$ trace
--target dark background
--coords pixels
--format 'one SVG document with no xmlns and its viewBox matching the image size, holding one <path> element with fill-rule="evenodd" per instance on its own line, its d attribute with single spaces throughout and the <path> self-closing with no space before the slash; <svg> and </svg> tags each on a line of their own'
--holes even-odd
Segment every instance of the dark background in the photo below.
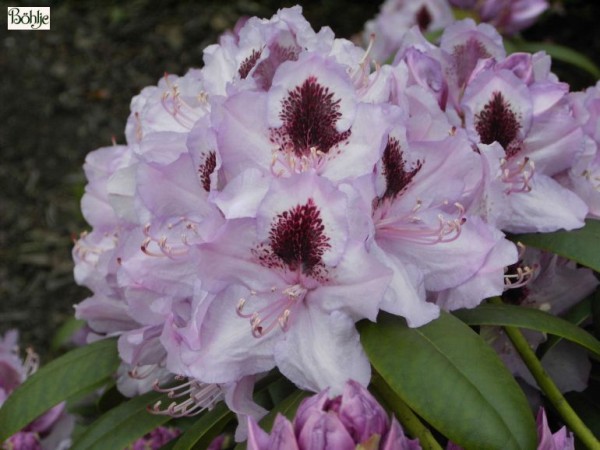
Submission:
<svg viewBox="0 0 600 450">
<path fill-rule="evenodd" d="M 166 72 L 183 75 L 189 67 L 201 67 L 202 49 L 212 43 L 242 15 L 269 17 L 280 7 L 293 5 L 297 2 L 255 1 L 206 1 L 188 2 L 135 0 L 126 2 L 0 2 L 0 207 L 0 334 L 11 328 L 19 328 L 23 345 L 32 345 L 48 360 L 49 341 L 58 327 L 72 315 L 72 305 L 84 299 L 89 293 L 73 283 L 71 254 L 72 238 L 87 227 L 78 209 L 85 182 L 81 166 L 88 151 L 110 144 L 113 135 L 120 144 L 124 142 L 123 132 L 131 98 L 147 85 L 153 85 Z M 574 48 L 600 63 L 600 32 L 596 26 L 600 15 L 600 1 L 566 1 L 553 3 L 552 8 L 535 27 L 523 34 L 527 39 L 560 43 Z M 330 1 L 301 1 L 306 16 L 316 30 L 327 24 L 340 37 L 352 37 L 378 10 L 380 2 Z M 6 31 L 6 6 L 51 6 L 51 31 Z M 556 64 L 554 70 L 576 90 L 596 83 L 590 76 L 572 67 Z"/>
</svg>

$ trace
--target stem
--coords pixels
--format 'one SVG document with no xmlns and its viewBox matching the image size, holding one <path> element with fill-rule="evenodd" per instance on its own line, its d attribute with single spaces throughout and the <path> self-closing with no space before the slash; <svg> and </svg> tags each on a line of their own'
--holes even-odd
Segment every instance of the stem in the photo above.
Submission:
<svg viewBox="0 0 600 450">
<path fill-rule="evenodd" d="M 600 443 L 589 429 L 572 408 L 543 367 L 540 361 L 521 332 L 517 327 L 505 326 L 504 330 L 541 389 L 562 417 L 570 430 L 575 434 L 588 449 L 593 450 L 600 450 Z M 501 299 L 495 298 L 490 301 L 496 304 L 502 304 Z"/>
<path fill-rule="evenodd" d="M 372 382 L 374 388 L 379 398 L 389 405 L 408 434 L 418 439 L 423 450 L 442 450 L 442 448 L 433 436 L 428 428 L 424 426 L 415 413 L 410 408 L 388 385 L 382 377 L 378 373 L 374 371 Z"/>
</svg>

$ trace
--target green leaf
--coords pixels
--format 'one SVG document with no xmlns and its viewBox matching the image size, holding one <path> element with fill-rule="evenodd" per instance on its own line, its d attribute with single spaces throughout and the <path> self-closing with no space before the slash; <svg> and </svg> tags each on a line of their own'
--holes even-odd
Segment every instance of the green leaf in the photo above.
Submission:
<svg viewBox="0 0 600 450">
<path fill-rule="evenodd" d="M 210 411 L 205 413 L 183 434 L 179 438 L 173 448 L 173 450 L 205 449 L 215 437 L 219 435 L 225 426 L 234 418 L 234 414 L 228 409 L 224 402 L 221 402 Z"/>
<path fill-rule="evenodd" d="M 454 315 L 467 324 L 474 325 L 511 326 L 521 328 L 525 328 L 559 336 L 576 343 L 595 353 L 600 356 L 600 342 L 593 336 L 581 328 L 563 319 L 537 309 L 510 305 L 485 304 L 473 309 L 455 311 Z"/>
<path fill-rule="evenodd" d="M 591 297 L 587 297 L 572 307 L 565 313 L 561 315 L 562 319 L 572 324 L 577 326 L 581 325 L 592 316 L 592 306 Z M 540 358 L 544 355 L 564 338 L 556 334 L 548 337 L 547 341 L 541 344 L 538 348 L 537 353 Z M 597 293 L 591 295 L 598 295 Z"/>
<path fill-rule="evenodd" d="M 70 450 L 85 450 L 122 449 L 155 428 L 169 421 L 172 417 L 152 414 L 147 411 L 147 407 L 166 395 L 154 391 L 134 398 L 110 410 L 95 421 L 76 441 Z"/>
<path fill-rule="evenodd" d="M 515 242 L 519 241 L 526 245 L 555 253 L 566 258 L 573 260 L 596 271 L 600 272 L 600 236 L 600 221 L 588 219 L 584 227 L 576 230 L 568 231 L 559 231 L 551 233 L 535 233 L 515 235 L 510 238 Z"/>
<path fill-rule="evenodd" d="M 119 361 L 116 345 L 116 341 L 111 339 L 97 342 L 74 350 L 56 359 L 40 369 L 30 377 L 10 395 L 0 410 L 0 442 L 11 436 L 50 408 L 65 400 L 69 399 L 87 392 L 89 388 L 97 385 L 116 371 Z"/>
<path fill-rule="evenodd" d="M 506 46 L 509 53 L 517 52 L 527 52 L 534 53 L 540 51 L 544 51 L 554 59 L 570 64 L 587 72 L 597 79 L 600 78 L 600 69 L 593 61 L 583 54 L 571 48 L 556 44 L 541 42 L 530 42 L 519 40 L 513 40 Z"/>
<path fill-rule="evenodd" d="M 494 352 L 473 330 L 456 318 L 443 312 L 440 318 L 420 328 L 409 328 L 403 319 L 387 314 L 381 314 L 377 323 L 363 321 L 359 325 L 363 346 L 374 368 L 401 399 L 420 416 L 452 441 L 465 448 L 509 449 L 530 449 L 536 446 L 536 427 L 527 400 L 515 381 Z"/>
</svg>

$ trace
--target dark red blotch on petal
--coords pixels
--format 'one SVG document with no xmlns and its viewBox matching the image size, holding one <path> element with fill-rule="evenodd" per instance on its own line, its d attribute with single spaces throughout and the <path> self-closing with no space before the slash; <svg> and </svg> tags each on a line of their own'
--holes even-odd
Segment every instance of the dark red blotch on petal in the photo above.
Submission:
<svg viewBox="0 0 600 450">
<path fill-rule="evenodd" d="M 204 162 L 200 165 L 199 169 L 200 179 L 202 186 L 206 192 L 210 192 L 210 184 L 211 186 L 210 176 L 216 168 L 216 155 L 215 151 L 211 151 L 206 154 Z"/>
<path fill-rule="evenodd" d="M 483 144 L 490 144 L 496 141 L 505 149 L 508 157 L 512 156 L 520 149 L 516 140 L 521 126 L 516 114 L 512 110 L 510 105 L 504 98 L 501 92 L 495 91 L 492 95 L 491 99 L 475 117 L 475 127 Z"/>
<path fill-rule="evenodd" d="M 250 56 L 245 59 L 241 64 L 238 70 L 239 75 L 241 79 L 245 79 L 256 64 L 262 53 L 262 50 L 253 50 Z"/>
<path fill-rule="evenodd" d="M 431 14 L 425 5 L 421 7 L 417 13 L 416 17 L 416 21 L 421 31 L 426 31 L 432 21 L 432 17 Z"/>
<path fill-rule="evenodd" d="M 335 99 L 333 92 L 319 83 L 316 77 L 310 76 L 302 84 L 291 90 L 283 101 L 280 116 L 284 126 L 276 130 L 276 140 L 285 148 L 291 148 L 297 156 L 309 155 L 312 147 L 322 153 L 326 153 L 334 146 L 350 137 L 350 130 L 338 132 L 335 126 L 341 117 L 340 108 L 340 99 Z"/>
<path fill-rule="evenodd" d="M 473 37 L 471 37 L 463 44 L 455 46 L 452 53 L 454 60 L 456 75 L 458 86 L 464 86 L 468 78 L 471 74 L 480 59 L 485 59 L 491 56 L 484 45 L 480 41 Z"/>
<path fill-rule="evenodd" d="M 414 177 L 422 167 L 422 162 L 418 160 L 412 169 L 407 169 L 405 160 L 403 158 L 403 153 L 400 147 L 400 143 L 396 138 L 388 137 L 388 141 L 382 157 L 383 172 L 386 182 L 386 190 L 380 200 L 389 199 L 393 199 L 408 186 Z"/>
<path fill-rule="evenodd" d="M 278 215 L 271 226 L 269 238 L 272 255 L 281 261 L 291 270 L 299 270 L 308 275 L 312 275 L 322 264 L 323 253 L 330 248 L 329 239 L 324 232 L 325 228 L 318 208 L 313 199 L 309 198 L 306 204 L 297 206 Z"/>
<path fill-rule="evenodd" d="M 258 64 L 253 74 L 253 77 L 256 81 L 258 86 L 265 91 L 270 89 L 275 72 L 282 63 L 288 61 L 296 61 L 301 50 L 299 47 L 293 46 L 286 47 L 275 43 L 269 47 L 269 56 Z"/>
</svg>

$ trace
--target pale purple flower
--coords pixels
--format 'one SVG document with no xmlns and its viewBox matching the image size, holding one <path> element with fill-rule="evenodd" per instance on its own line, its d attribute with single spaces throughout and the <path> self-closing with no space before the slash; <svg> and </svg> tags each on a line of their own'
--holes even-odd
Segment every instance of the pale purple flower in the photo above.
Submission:
<svg viewBox="0 0 600 450">
<path fill-rule="evenodd" d="M 290 177 L 274 179 L 256 214 L 256 219 L 230 220 L 216 239 L 203 245 L 200 250 L 209 263 L 198 267 L 206 294 L 194 300 L 193 313 L 188 321 L 173 320 L 172 328 L 162 337 L 169 340 L 169 357 L 177 355 L 180 364 L 187 366 L 187 375 L 213 383 L 230 382 L 243 376 L 267 371 L 276 366 L 298 386 L 315 391 L 331 385 L 337 393 L 349 377 L 366 384 L 370 377 L 370 369 L 353 324 L 363 318 L 375 319 L 380 301 L 389 281 L 389 271 L 367 252 L 363 243 L 365 237 L 351 234 L 348 207 L 350 188 L 342 190 L 315 174 L 304 173 Z"/>
<path fill-rule="evenodd" d="M 270 19 L 261 19 L 254 17 L 247 20 L 239 30 L 237 36 L 223 36 L 219 43 L 208 47 L 204 51 L 204 59 L 205 65 L 203 69 L 206 84 L 210 92 L 220 95 L 236 90 L 269 90 L 276 71 L 283 62 L 296 60 L 303 51 L 317 52 L 325 56 L 330 56 L 340 63 L 349 64 L 358 70 L 364 53 L 362 49 L 343 39 L 335 39 L 331 28 L 324 27 L 317 34 L 303 16 L 301 6 L 291 8 L 281 9 Z"/>
<path fill-rule="evenodd" d="M 573 434 L 567 430 L 566 426 L 564 426 L 554 434 L 549 427 L 544 409 L 540 407 L 537 417 L 537 429 L 539 442 L 537 449 L 540 450 L 575 450 L 575 442 Z"/>
<path fill-rule="evenodd" d="M 581 227 L 587 212 L 587 206 L 576 194 L 560 185 L 556 179 L 571 167 L 583 148 L 582 132 L 571 110 L 567 97 L 568 86 L 560 82 L 550 71 L 550 58 L 542 52 L 533 55 L 516 53 L 506 57 L 500 34 L 487 24 L 476 25 L 472 20 L 463 20 L 448 27 L 443 34 L 439 48 L 427 43 L 416 29 L 411 32 L 407 43 L 398 54 L 394 64 L 400 68 L 405 65 L 409 75 L 404 82 L 411 87 L 417 86 L 434 96 L 454 127 L 465 129 L 475 151 L 481 155 L 484 181 L 477 191 L 479 201 L 474 201 L 469 212 L 480 216 L 490 224 L 510 232 L 554 231 L 561 228 L 570 229 Z M 446 103 L 442 92 L 448 91 Z M 447 87 L 437 80 L 445 80 Z"/>
<path fill-rule="evenodd" d="M 480 21 L 491 24 L 503 34 L 510 35 L 514 34 L 534 24 L 538 17 L 550 6 L 546 0 L 448 0 L 451 5 L 464 10 L 469 10 L 476 14 Z"/>
<path fill-rule="evenodd" d="M 12 436 L 1 447 L 8 450 L 66 450 L 70 445 L 70 438 L 74 425 L 74 417 L 65 412 L 65 403 L 63 402 L 50 409 L 27 425 L 20 431 Z M 19 356 L 18 337 L 18 330 L 9 330 L 0 340 L 0 407 L 14 390 L 36 371 L 39 365 L 38 356 L 31 349 L 27 349 L 27 355 L 23 361 Z"/>
<path fill-rule="evenodd" d="M 585 201 L 589 208 L 589 217 L 600 218 L 600 154 L 599 150 L 600 136 L 600 83 L 581 92 L 570 93 L 569 100 L 574 116 L 584 133 L 584 148 L 579 154 L 567 173 L 559 178 L 563 184 L 572 189 Z"/>
<path fill-rule="evenodd" d="M 279 414 L 277 417 L 270 435 L 263 431 L 254 420 L 250 419 L 249 427 L 248 450 L 272 449 L 277 450 L 289 449 L 308 450 L 323 450 L 333 448 L 343 450 L 353 450 L 358 447 L 371 450 L 417 450 L 421 448 L 417 440 L 409 440 L 394 417 L 390 420 L 386 412 L 360 383 L 350 380 L 345 385 L 342 394 L 333 398 L 329 398 L 329 391 L 325 390 L 305 400 L 300 404 L 292 423 Z"/>
<path fill-rule="evenodd" d="M 502 293 L 503 267 L 516 261 L 516 248 L 504 240 L 503 235 L 477 217 L 465 214 L 478 180 L 479 158 L 470 150 L 468 140 L 460 133 L 440 141 L 422 142 L 409 142 L 399 128 L 389 135 L 387 144 L 376 170 L 376 190 L 371 199 L 373 206 L 374 239 L 381 259 L 394 270 L 394 277 L 381 308 L 406 317 L 410 326 L 420 326 L 436 317 L 439 311 L 434 304 L 425 301 L 424 292 L 437 293 L 446 292 L 446 299 L 439 304 L 448 309 L 477 306 L 489 293 Z M 448 294 L 467 283 L 470 295 L 462 296 Z"/>
<path fill-rule="evenodd" d="M 197 120 L 209 111 L 208 96 L 204 84 L 202 71 L 192 68 L 186 75 L 179 77 L 177 75 L 167 74 L 160 80 L 157 86 L 150 86 L 145 88 L 131 100 L 131 113 L 128 119 L 125 132 L 129 146 L 140 142 L 147 136 L 154 133 L 187 133 Z"/>
<path fill-rule="evenodd" d="M 414 26 L 418 26 L 423 33 L 440 30 L 451 24 L 454 20 L 452 12 L 446 0 L 387 0 L 381 5 L 379 14 L 373 19 L 366 22 L 362 37 L 365 45 L 369 45 L 369 41 L 373 40 L 372 46 L 369 57 L 381 64 L 392 58 L 401 46 L 405 34 Z"/>
</svg>

